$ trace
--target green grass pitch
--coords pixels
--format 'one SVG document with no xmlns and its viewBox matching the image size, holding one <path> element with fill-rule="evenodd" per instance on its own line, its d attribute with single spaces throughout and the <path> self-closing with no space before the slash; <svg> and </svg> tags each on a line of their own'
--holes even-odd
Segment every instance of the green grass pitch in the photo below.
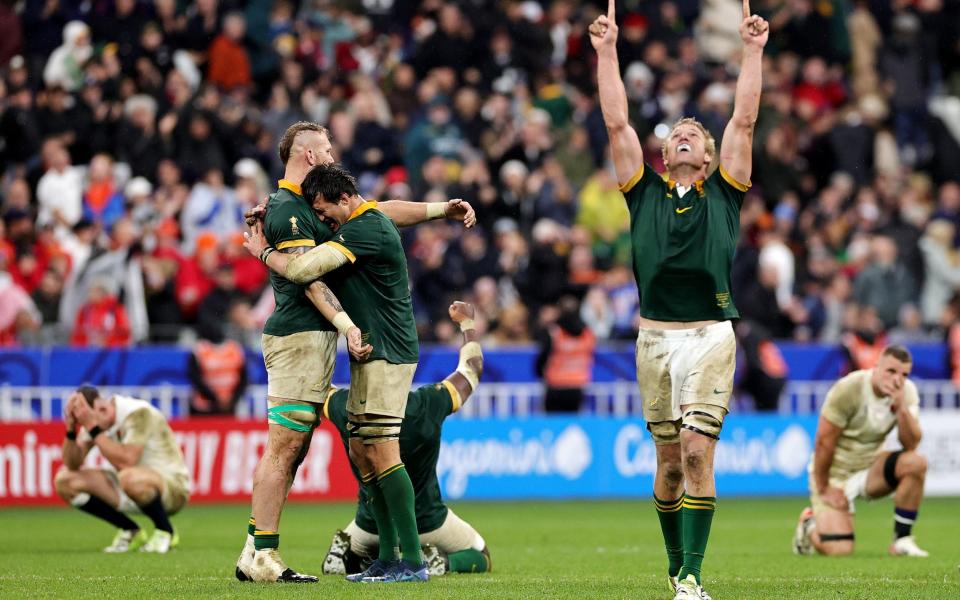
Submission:
<svg viewBox="0 0 960 600">
<path fill-rule="evenodd" d="M 449 575 L 421 585 L 370 586 L 350 584 L 337 577 L 323 577 L 318 585 L 281 585 L 241 584 L 233 578 L 233 564 L 244 541 L 247 506 L 190 506 L 173 520 L 181 534 L 181 546 L 170 555 L 106 555 L 98 551 L 112 539 L 112 529 L 75 509 L 0 509 L 0 597 L 5 598 L 351 598 L 409 598 L 478 599 L 483 598 L 672 599 L 665 586 L 665 558 L 655 513 L 650 501 L 612 502 L 455 503 L 456 512 L 476 526 L 491 547 L 495 572 L 481 575 Z M 891 501 L 858 504 L 857 553 L 851 558 L 793 557 L 789 543 L 803 499 L 720 499 L 704 567 L 706 588 L 717 600 L 786 598 L 807 599 L 960 599 L 960 499 L 930 499 L 923 504 L 916 532 L 921 545 L 933 554 L 929 559 L 890 558 L 885 554 L 892 530 Z M 317 573 L 333 532 L 350 521 L 351 506 L 344 504 L 291 504 L 283 518 L 281 550 L 289 565 L 306 572 Z"/>
</svg>

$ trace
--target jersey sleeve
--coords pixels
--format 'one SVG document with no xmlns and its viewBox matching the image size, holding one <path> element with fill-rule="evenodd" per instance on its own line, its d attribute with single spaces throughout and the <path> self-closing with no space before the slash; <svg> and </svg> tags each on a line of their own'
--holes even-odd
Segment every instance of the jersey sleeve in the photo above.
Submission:
<svg viewBox="0 0 960 600">
<path fill-rule="evenodd" d="M 651 165 L 644 163 L 633 177 L 627 182 L 618 188 L 623 194 L 628 207 L 631 212 L 638 208 L 647 190 L 653 185 L 663 185 L 663 180 Z"/>
<path fill-rule="evenodd" d="M 737 181 L 728 173 L 721 164 L 716 172 L 711 176 L 717 183 L 726 198 L 732 201 L 737 207 L 741 206 L 747 192 L 752 185 L 750 182 L 745 183 Z"/>
<path fill-rule="evenodd" d="M 317 245 L 318 232 L 315 227 L 315 219 L 305 211 L 311 210 L 305 206 L 299 206 L 294 202 L 283 202 L 273 206 L 268 205 L 267 212 L 264 223 L 264 232 L 268 242 L 279 250 L 297 247 L 313 247 Z"/>
<path fill-rule="evenodd" d="M 851 385 L 851 379 L 847 377 L 839 381 L 830 388 L 822 408 L 822 416 L 838 427 L 845 428 L 856 413 L 856 395 L 855 391 L 856 385 Z"/>
<path fill-rule="evenodd" d="M 336 248 L 345 254 L 350 262 L 355 262 L 360 258 L 379 255 L 384 239 L 382 228 L 385 220 L 371 214 L 362 216 L 351 220 L 344 224 L 326 244 Z"/>
<path fill-rule="evenodd" d="M 155 417 L 147 407 L 134 411 L 127 416 L 123 423 L 122 428 L 123 434 L 121 440 L 121 444 L 138 445 L 146 445 L 155 427 Z"/>
</svg>

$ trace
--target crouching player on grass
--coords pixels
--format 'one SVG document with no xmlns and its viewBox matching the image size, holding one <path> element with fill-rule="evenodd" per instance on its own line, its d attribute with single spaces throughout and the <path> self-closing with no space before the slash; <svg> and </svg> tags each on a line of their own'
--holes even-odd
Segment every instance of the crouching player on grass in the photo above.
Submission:
<svg viewBox="0 0 960 600">
<path fill-rule="evenodd" d="M 409 393 L 400 438 L 401 457 L 409 472 L 414 487 L 416 521 L 425 560 L 431 576 L 454 572 L 464 573 L 485 572 L 491 569 L 490 554 L 483 539 L 472 526 L 464 521 L 444 504 L 437 478 L 437 464 L 440 450 L 442 425 L 447 416 L 458 411 L 476 387 L 483 369 L 483 358 L 474 324 L 474 306 L 458 301 L 449 306 L 450 317 L 463 331 L 464 340 L 457 369 L 440 383 L 424 386 Z M 337 531 L 323 564 L 324 574 L 351 574 L 363 572 L 379 556 L 379 542 L 376 522 L 371 512 L 369 494 L 366 487 L 361 486 L 355 519 L 343 530 Z M 339 431 L 345 448 L 349 451 L 349 421 L 347 409 L 348 389 L 333 390 L 323 408 L 324 415 Z M 351 464 L 355 476 L 359 480 L 359 471 Z"/>
<path fill-rule="evenodd" d="M 811 506 L 801 513 L 793 543 L 795 554 L 849 555 L 854 549 L 854 498 L 871 500 L 894 494 L 894 540 L 889 549 L 891 555 L 925 557 L 929 554 L 918 547 L 912 535 L 912 530 L 922 498 L 927 465 L 926 459 L 916 451 L 921 439 L 921 432 L 918 416 L 919 399 L 916 386 L 908 379 L 912 366 L 912 358 L 908 350 L 900 346 L 886 347 L 874 369 L 854 371 L 834 384 L 829 391 L 821 412 L 810 469 Z M 882 451 L 883 442 L 896 425 L 902 450 Z"/>
<path fill-rule="evenodd" d="M 82 386 L 68 398 L 64 413 L 67 432 L 62 451 L 64 465 L 55 476 L 55 487 L 59 496 L 72 505 L 117 527 L 118 531 L 111 545 L 103 550 L 109 553 L 121 553 L 139 549 L 144 552 L 166 553 L 178 544 L 178 537 L 168 518 L 183 508 L 190 494 L 189 476 L 181 451 L 164 416 L 147 402 L 124 396 L 105 398 L 93 386 Z M 85 457 L 96 446 L 111 468 L 99 469 L 82 467 Z M 124 513 L 143 513 L 153 522 L 155 529 L 149 539 L 136 523 Z"/>
</svg>

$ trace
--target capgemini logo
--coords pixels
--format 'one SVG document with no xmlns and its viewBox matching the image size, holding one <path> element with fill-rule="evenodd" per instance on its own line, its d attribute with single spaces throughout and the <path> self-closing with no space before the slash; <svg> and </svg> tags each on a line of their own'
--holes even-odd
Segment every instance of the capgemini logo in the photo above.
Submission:
<svg viewBox="0 0 960 600">
<path fill-rule="evenodd" d="M 547 429 L 542 430 L 532 437 L 526 437 L 520 428 L 511 429 L 506 439 L 458 440 L 442 443 L 437 469 L 438 477 L 443 485 L 445 494 L 451 498 L 460 498 L 466 493 L 470 477 L 484 476 L 498 477 L 560 476 L 568 480 L 578 479 L 592 464 L 592 445 L 585 431 L 577 425 L 569 425 L 558 435 Z"/>
<path fill-rule="evenodd" d="M 791 425 L 778 437 L 774 450 L 774 462 L 778 471 L 789 477 L 797 477 L 805 471 L 812 452 L 810 437 L 806 430 L 798 425 Z"/>
<path fill-rule="evenodd" d="M 558 437 L 553 447 L 553 461 L 556 471 L 567 479 L 572 480 L 576 479 L 588 468 L 592 461 L 592 451 L 589 439 L 585 432 L 578 426 L 573 425 L 566 428 Z"/>
</svg>

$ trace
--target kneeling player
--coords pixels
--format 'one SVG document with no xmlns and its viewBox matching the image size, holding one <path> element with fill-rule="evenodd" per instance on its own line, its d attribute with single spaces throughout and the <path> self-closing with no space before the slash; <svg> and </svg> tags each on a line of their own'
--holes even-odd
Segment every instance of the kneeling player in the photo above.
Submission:
<svg viewBox="0 0 960 600">
<path fill-rule="evenodd" d="M 894 493 L 894 540 L 888 551 L 893 555 L 925 557 L 929 554 L 918 547 L 911 533 L 922 498 L 927 462 L 916 450 L 922 437 L 918 416 L 919 399 L 916 386 L 907 379 L 912 367 L 912 357 L 904 347 L 891 346 L 884 349 L 877 366 L 870 370 L 858 370 L 839 380 L 829 391 L 821 412 L 810 471 L 811 506 L 803 510 L 794 538 L 794 552 L 800 554 L 848 555 L 854 551 L 854 499 L 859 497 L 871 500 Z M 894 426 L 898 426 L 898 436 L 903 449 L 895 452 L 880 451 L 881 445 Z"/>
<path fill-rule="evenodd" d="M 63 499 L 81 510 L 106 521 L 119 529 L 112 544 L 103 550 L 110 553 L 129 552 L 141 546 L 140 551 L 165 553 L 178 544 L 178 537 L 168 518 L 183 508 L 189 497 L 189 476 L 181 451 L 164 416 L 147 402 L 125 396 L 101 397 L 97 389 L 90 386 L 82 386 L 69 397 L 65 409 L 66 438 L 63 447 L 63 467 L 55 476 L 56 491 Z M 113 469 L 80 468 L 85 458 L 95 445 Z M 150 518 L 156 528 L 150 539 L 126 513 L 140 512 Z"/>
<path fill-rule="evenodd" d="M 416 521 L 425 557 L 431 576 L 451 572 L 485 572 L 491 569 L 490 555 L 482 537 L 443 503 L 436 473 L 443 421 L 450 414 L 456 412 L 476 387 L 483 367 L 483 359 L 473 322 L 474 308 L 470 304 L 456 302 L 448 309 L 451 317 L 465 334 L 458 369 L 438 384 L 424 386 L 409 394 L 400 436 L 401 456 L 410 474 L 415 492 Z M 361 488 L 355 519 L 345 529 L 336 533 L 323 565 L 324 574 L 350 574 L 362 572 L 380 553 L 376 523 L 370 511 L 370 502 L 365 486 Z M 339 431 L 346 449 L 349 443 L 347 403 L 348 390 L 340 389 L 331 393 L 324 407 L 324 414 Z M 354 476 L 359 478 L 359 472 L 353 466 Z"/>
</svg>

